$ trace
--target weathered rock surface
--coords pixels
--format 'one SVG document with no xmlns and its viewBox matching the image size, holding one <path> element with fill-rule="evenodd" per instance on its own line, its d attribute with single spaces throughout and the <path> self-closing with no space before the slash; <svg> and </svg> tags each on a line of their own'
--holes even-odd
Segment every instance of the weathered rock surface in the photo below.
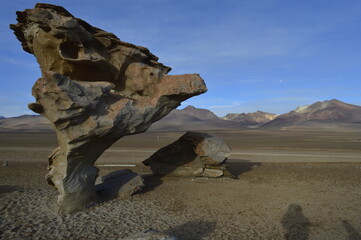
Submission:
<svg viewBox="0 0 361 240">
<path fill-rule="evenodd" d="M 88 203 L 97 200 L 96 190 L 94 184 L 99 170 L 93 166 L 98 157 L 117 140 L 123 136 L 146 131 L 152 123 L 162 118 L 183 101 L 189 98 L 203 93 L 207 90 L 203 80 L 196 74 L 190 74 L 174 76 L 166 75 L 171 69 L 158 62 L 158 58 L 145 48 L 121 41 L 115 35 L 92 26 L 80 19 L 74 17 L 62 7 L 48 4 L 36 4 L 35 8 L 17 12 L 17 24 L 10 25 L 25 51 L 35 55 L 42 72 L 42 77 L 34 84 L 32 93 L 37 102 L 29 104 L 29 108 L 50 120 L 57 134 L 59 145 L 49 158 L 49 173 L 46 180 L 60 192 L 58 200 L 59 213 L 66 213 L 75 211 L 80 209 Z"/>
<path fill-rule="evenodd" d="M 158 231 L 153 229 L 150 229 L 142 233 L 140 233 L 124 239 L 125 240 L 178 240 L 178 238 L 174 237 L 164 233 Z"/>
<path fill-rule="evenodd" d="M 194 132 L 188 132 L 171 144 L 159 150 L 143 162 L 146 165 L 151 167 L 153 174 L 157 175 L 200 177 L 221 177 L 225 175 L 230 176 L 230 175 L 226 170 L 226 161 L 231 152 L 231 150 L 225 142 L 221 139 L 210 135 L 206 133 Z"/>
<path fill-rule="evenodd" d="M 124 170 L 119 170 L 106 175 L 101 178 L 102 182 L 96 186 L 97 193 L 101 197 L 108 198 L 116 196 L 123 198 L 130 196 L 140 191 L 145 185 L 142 177 L 138 174 L 129 169 L 122 169 Z"/>
</svg>

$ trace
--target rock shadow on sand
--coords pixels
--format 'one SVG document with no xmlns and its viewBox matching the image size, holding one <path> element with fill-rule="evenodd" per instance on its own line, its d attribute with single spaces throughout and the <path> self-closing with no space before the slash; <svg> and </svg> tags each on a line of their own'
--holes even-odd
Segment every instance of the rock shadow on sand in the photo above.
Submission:
<svg viewBox="0 0 361 240">
<path fill-rule="evenodd" d="M 161 185 L 163 182 L 162 178 L 163 176 L 148 174 L 149 175 L 144 175 L 142 176 L 144 180 L 145 187 L 139 192 L 142 194 L 144 194 L 148 192 L 152 191 Z"/>
<path fill-rule="evenodd" d="M 121 170 L 114 171 L 102 177 L 102 183 L 95 186 L 96 188 L 97 194 L 100 199 L 99 200 L 103 202 L 111 200 L 118 197 L 125 198 L 133 195 L 140 192 L 144 185 L 142 177 L 138 174 L 129 169 L 123 169 Z"/>
<path fill-rule="evenodd" d="M 251 162 L 247 160 L 239 159 L 228 162 L 227 163 L 227 171 L 229 172 L 238 179 L 241 175 L 252 170 L 255 167 L 261 166 L 262 164 L 258 162 Z"/>
<path fill-rule="evenodd" d="M 310 231 L 309 227 L 310 223 L 308 219 L 303 215 L 302 211 L 302 207 L 296 204 L 290 204 L 286 213 L 283 217 L 281 221 L 282 225 L 285 230 L 285 239 L 288 240 L 305 240 L 309 239 Z"/>
<path fill-rule="evenodd" d="M 6 194 L 9 193 L 19 190 L 19 187 L 18 186 L 10 185 L 0 185 L 0 197 L 1 197 Z"/>
<path fill-rule="evenodd" d="M 231 162 L 227 162 L 227 166 L 226 170 L 232 175 L 231 177 L 235 179 L 239 179 L 240 176 L 245 173 L 251 171 L 255 167 L 261 166 L 261 163 L 255 162 L 251 162 L 247 160 L 238 160 L 237 158 L 237 162 L 235 161 Z M 162 178 L 167 176 L 166 175 L 168 174 L 162 175 L 156 175 L 151 174 L 147 175 L 142 176 L 144 180 L 145 187 L 142 189 L 140 193 L 146 193 L 151 191 L 155 189 L 160 186 L 163 182 Z M 169 173 L 175 170 L 176 168 L 172 169 L 169 169 Z"/>
<path fill-rule="evenodd" d="M 361 234 L 357 231 L 355 227 L 354 227 L 346 220 L 345 219 L 342 223 L 343 228 L 345 229 L 347 233 L 347 238 L 345 239 L 350 240 L 360 240 L 361 238 Z"/>
<path fill-rule="evenodd" d="M 172 228 L 166 231 L 165 232 L 165 233 L 183 240 L 191 240 L 195 239 L 200 240 L 211 234 L 215 229 L 216 227 L 216 223 L 211 221 L 190 221 L 180 225 Z"/>
</svg>

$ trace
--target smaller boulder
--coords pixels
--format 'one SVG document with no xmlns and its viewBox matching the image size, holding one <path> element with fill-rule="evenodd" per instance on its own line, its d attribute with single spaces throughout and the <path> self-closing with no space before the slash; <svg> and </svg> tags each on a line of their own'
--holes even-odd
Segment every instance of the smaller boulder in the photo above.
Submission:
<svg viewBox="0 0 361 240">
<path fill-rule="evenodd" d="M 225 175 L 229 176 L 230 175 L 226 170 L 226 161 L 231 152 L 231 150 L 227 144 L 221 139 L 205 133 L 195 132 L 188 132 L 171 144 L 159 150 L 143 162 L 146 166 L 150 166 L 153 174 L 157 175 L 166 176 L 201 177 L 209 177 L 213 178 L 217 177 L 221 177 Z"/>
<path fill-rule="evenodd" d="M 222 177 L 224 174 L 224 170 L 213 169 L 205 168 L 203 174 L 204 177 L 208 177 L 213 178 Z"/>
<path fill-rule="evenodd" d="M 140 191 L 144 186 L 143 178 L 138 174 L 129 169 L 122 169 L 124 170 L 119 170 L 106 175 L 101 178 L 102 183 L 96 185 L 96 189 L 99 196 L 104 198 L 117 196 L 123 198 L 131 196 Z"/>
</svg>

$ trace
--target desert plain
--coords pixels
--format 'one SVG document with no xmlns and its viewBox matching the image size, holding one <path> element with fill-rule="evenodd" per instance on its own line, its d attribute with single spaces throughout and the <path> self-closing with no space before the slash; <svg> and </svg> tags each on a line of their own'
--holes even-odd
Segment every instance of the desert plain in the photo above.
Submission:
<svg viewBox="0 0 361 240">
<path fill-rule="evenodd" d="M 47 157 L 57 145 L 56 135 L 51 132 L 36 133 L 26 132 L 0 132 L 0 161 L 8 161 L 8 166 L 0 166 L 0 239 L 122 239 L 152 228 L 183 239 L 361 239 L 361 131 L 272 130 L 250 129 L 248 130 L 204 131 L 221 138 L 232 148 L 232 154 L 228 160 L 228 171 L 235 175 L 236 179 L 222 178 L 221 179 L 153 177 L 149 168 L 140 163 L 160 148 L 178 139 L 185 132 L 148 132 L 122 138 L 103 154 L 97 163 L 101 176 L 120 169 L 127 168 L 142 174 L 145 178 L 146 187 L 140 193 L 125 199 L 116 198 L 91 206 L 83 211 L 62 216 L 56 214 L 56 204 L 57 191 L 46 183 L 44 176 L 47 172 Z M 108 166 L 106 164 L 128 164 L 132 167 Z"/>
</svg>

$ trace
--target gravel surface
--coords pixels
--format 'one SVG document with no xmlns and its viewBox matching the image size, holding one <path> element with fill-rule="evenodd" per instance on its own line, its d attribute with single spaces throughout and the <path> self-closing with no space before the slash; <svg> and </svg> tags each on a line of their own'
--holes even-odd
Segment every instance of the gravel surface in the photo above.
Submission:
<svg viewBox="0 0 361 240">
<path fill-rule="evenodd" d="M 229 168 L 240 179 L 189 179 L 148 177 L 146 181 L 147 187 L 143 192 L 127 199 L 115 199 L 89 207 L 85 211 L 63 216 L 56 215 L 55 205 L 57 193 L 45 181 L 46 168 L 45 164 L 12 162 L 8 166 L 0 168 L 0 239 L 121 239 L 152 228 L 183 239 L 361 239 L 361 164 L 266 164 L 231 162 Z M 100 173 L 105 174 L 120 168 L 102 168 Z M 145 174 L 149 170 L 142 168 L 131 169 Z"/>
</svg>

